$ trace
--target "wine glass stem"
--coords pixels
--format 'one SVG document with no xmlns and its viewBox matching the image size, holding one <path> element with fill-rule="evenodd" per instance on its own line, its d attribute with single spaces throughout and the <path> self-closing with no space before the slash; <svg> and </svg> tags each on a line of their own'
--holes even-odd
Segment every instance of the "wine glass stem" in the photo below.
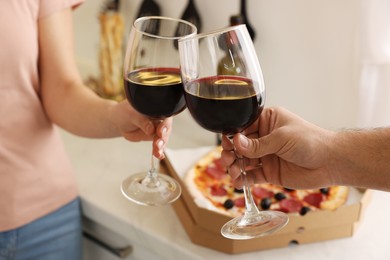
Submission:
<svg viewBox="0 0 390 260">
<path fill-rule="evenodd" d="M 156 162 L 157 161 L 158 161 L 154 156 L 152 153 L 151 160 L 151 167 L 149 171 L 149 177 L 154 179 L 158 178 L 157 177 L 156 169 L 157 171 Z"/>
<path fill-rule="evenodd" d="M 241 177 L 243 185 L 245 204 L 246 208 L 242 222 L 246 222 L 247 219 L 254 215 L 255 215 L 259 214 L 259 210 L 256 205 L 253 198 L 247 178 L 247 174 L 245 170 L 245 158 L 236 152 L 236 151 L 233 140 L 233 136 L 231 135 L 227 135 L 228 139 L 230 140 L 233 145 L 233 150 L 236 155 L 239 162 Z"/>
<path fill-rule="evenodd" d="M 146 177 L 142 180 L 142 184 L 143 184 L 150 188 L 155 188 L 159 186 L 160 184 L 160 183 L 157 172 L 157 166 L 156 166 L 158 161 L 154 156 L 152 152 L 151 161 L 151 166 L 148 172 L 147 173 Z"/>
<path fill-rule="evenodd" d="M 243 184 L 244 195 L 246 208 L 245 215 L 257 214 L 260 212 L 259 211 L 255 203 L 254 202 L 250 187 L 250 185 L 248 183 L 247 174 L 245 170 L 245 162 L 244 158 L 238 158 L 240 165 L 241 177 Z"/>
</svg>

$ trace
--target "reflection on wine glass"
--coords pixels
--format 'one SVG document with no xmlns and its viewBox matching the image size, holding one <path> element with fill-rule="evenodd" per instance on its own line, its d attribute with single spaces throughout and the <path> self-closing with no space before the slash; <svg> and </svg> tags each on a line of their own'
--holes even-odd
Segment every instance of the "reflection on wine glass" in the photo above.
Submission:
<svg viewBox="0 0 390 260">
<path fill-rule="evenodd" d="M 179 39 L 179 48 L 182 78 L 184 86 L 186 103 L 191 114 L 197 123 L 204 128 L 215 133 L 221 133 L 230 137 L 237 133 L 242 131 L 257 119 L 264 106 L 265 90 L 261 68 L 252 42 L 245 25 L 238 25 L 213 32 L 200 34 Z M 269 234 L 285 226 L 288 221 L 288 217 L 285 213 L 278 211 L 260 211 L 254 202 L 250 188 L 247 184 L 244 159 L 237 153 L 241 166 L 241 175 L 243 179 L 246 208 L 244 215 L 233 219 L 224 225 L 221 230 L 222 235 L 231 239 L 249 239 Z"/>
<path fill-rule="evenodd" d="M 179 54 L 176 47 L 178 39 L 187 35 L 196 34 L 196 27 L 187 21 L 160 16 L 140 17 L 133 23 L 128 41 L 124 66 L 124 84 L 126 96 L 131 105 L 139 112 L 149 117 L 157 123 L 161 120 L 179 113 L 186 108 L 179 66 Z M 174 179 L 164 174 L 156 172 L 156 160 L 152 154 L 150 171 L 132 174 L 122 182 L 121 190 L 125 197 L 134 202 L 143 205 L 165 205 L 176 200 L 181 195 L 181 187 Z M 177 26 L 181 27 L 180 35 L 175 34 Z"/>
</svg>

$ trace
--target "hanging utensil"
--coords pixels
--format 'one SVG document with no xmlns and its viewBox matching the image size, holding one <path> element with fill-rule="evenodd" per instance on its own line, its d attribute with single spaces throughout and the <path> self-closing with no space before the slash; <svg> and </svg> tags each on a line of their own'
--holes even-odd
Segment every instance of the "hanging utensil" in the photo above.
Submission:
<svg viewBox="0 0 390 260">
<path fill-rule="evenodd" d="M 136 18 L 142 17 L 145 16 L 160 16 L 161 14 L 161 9 L 159 5 L 153 0 L 143 0 L 143 1 L 140 6 L 139 10 L 136 16 Z M 159 29 L 160 25 L 158 24 L 157 20 L 152 20 L 154 21 L 150 22 L 146 25 L 147 29 L 145 29 L 145 31 L 151 34 L 158 34 Z"/>
<path fill-rule="evenodd" d="M 201 30 L 202 26 L 202 22 L 198 11 L 195 4 L 194 0 L 189 0 L 187 5 L 181 17 L 181 19 L 185 20 L 193 24 L 197 27 L 198 34 Z M 180 36 L 185 35 L 189 32 L 184 31 L 187 28 L 189 27 L 182 25 L 184 24 L 179 24 L 179 25 L 176 30 L 175 36 Z M 176 40 L 174 43 L 176 50 L 178 47 L 178 43 Z"/>
<path fill-rule="evenodd" d="M 243 17 L 244 23 L 245 23 L 249 33 L 252 39 L 253 42 L 254 38 L 255 40 L 256 34 L 252 26 L 249 22 L 246 10 L 246 0 L 241 0 L 241 8 L 240 12 L 242 17 Z"/>
<path fill-rule="evenodd" d="M 103 11 L 109 11 L 109 10 L 118 12 L 119 11 L 119 7 L 120 5 L 119 0 L 109 0 L 103 3 Z"/>
</svg>

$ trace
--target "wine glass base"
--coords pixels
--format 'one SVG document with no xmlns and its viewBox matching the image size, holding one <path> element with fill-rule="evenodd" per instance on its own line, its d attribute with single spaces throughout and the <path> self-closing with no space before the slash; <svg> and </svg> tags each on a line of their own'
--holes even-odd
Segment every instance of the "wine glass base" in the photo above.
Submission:
<svg viewBox="0 0 390 260">
<path fill-rule="evenodd" d="M 158 173 L 157 176 L 158 180 L 158 184 L 150 185 L 143 180 L 147 177 L 147 173 L 139 173 L 130 176 L 123 180 L 121 187 L 121 191 L 124 196 L 129 200 L 133 202 L 141 205 L 156 206 L 163 206 L 173 202 L 179 198 L 181 194 L 181 188 L 179 184 L 176 180 L 164 174 Z"/>
<path fill-rule="evenodd" d="M 278 211 L 261 211 L 260 213 L 249 217 L 244 215 L 235 218 L 226 223 L 221 229 L 221 234 L 225 237 L 231 239 L 240 240 L 251 239 L 268 235 L 277 231 L 285 226 L 288 222 L 288 217 L 285 213 Z"/>
</svg>

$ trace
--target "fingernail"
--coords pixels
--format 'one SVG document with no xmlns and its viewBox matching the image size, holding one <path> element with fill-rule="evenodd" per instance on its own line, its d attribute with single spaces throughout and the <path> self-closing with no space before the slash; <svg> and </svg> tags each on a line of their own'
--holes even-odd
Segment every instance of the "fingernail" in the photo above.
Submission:
<svg viewBox="0 0 390 260">
<path fill-rule="evenodd" d="M 248 140 L 247 139 L 247 138 L 242 135 L 240 135 L 239 139 L 240 137 L 240 144 L 243 146 L 241 147 L 247 148 L 249 144 Z"/>
<path fill-rule="evenodd" d="M 164 145 L 164 141 L 163 140 L 159 140 L 157 143 L 158 148 L 161 149 L 163 146 Z"/>
<path fill-rule="evenodd" d="M 163 127 L 162 130 L 162 135 L 164 136 L 167 132 L 168 131 L 167 127 Z"/>
</svg>

